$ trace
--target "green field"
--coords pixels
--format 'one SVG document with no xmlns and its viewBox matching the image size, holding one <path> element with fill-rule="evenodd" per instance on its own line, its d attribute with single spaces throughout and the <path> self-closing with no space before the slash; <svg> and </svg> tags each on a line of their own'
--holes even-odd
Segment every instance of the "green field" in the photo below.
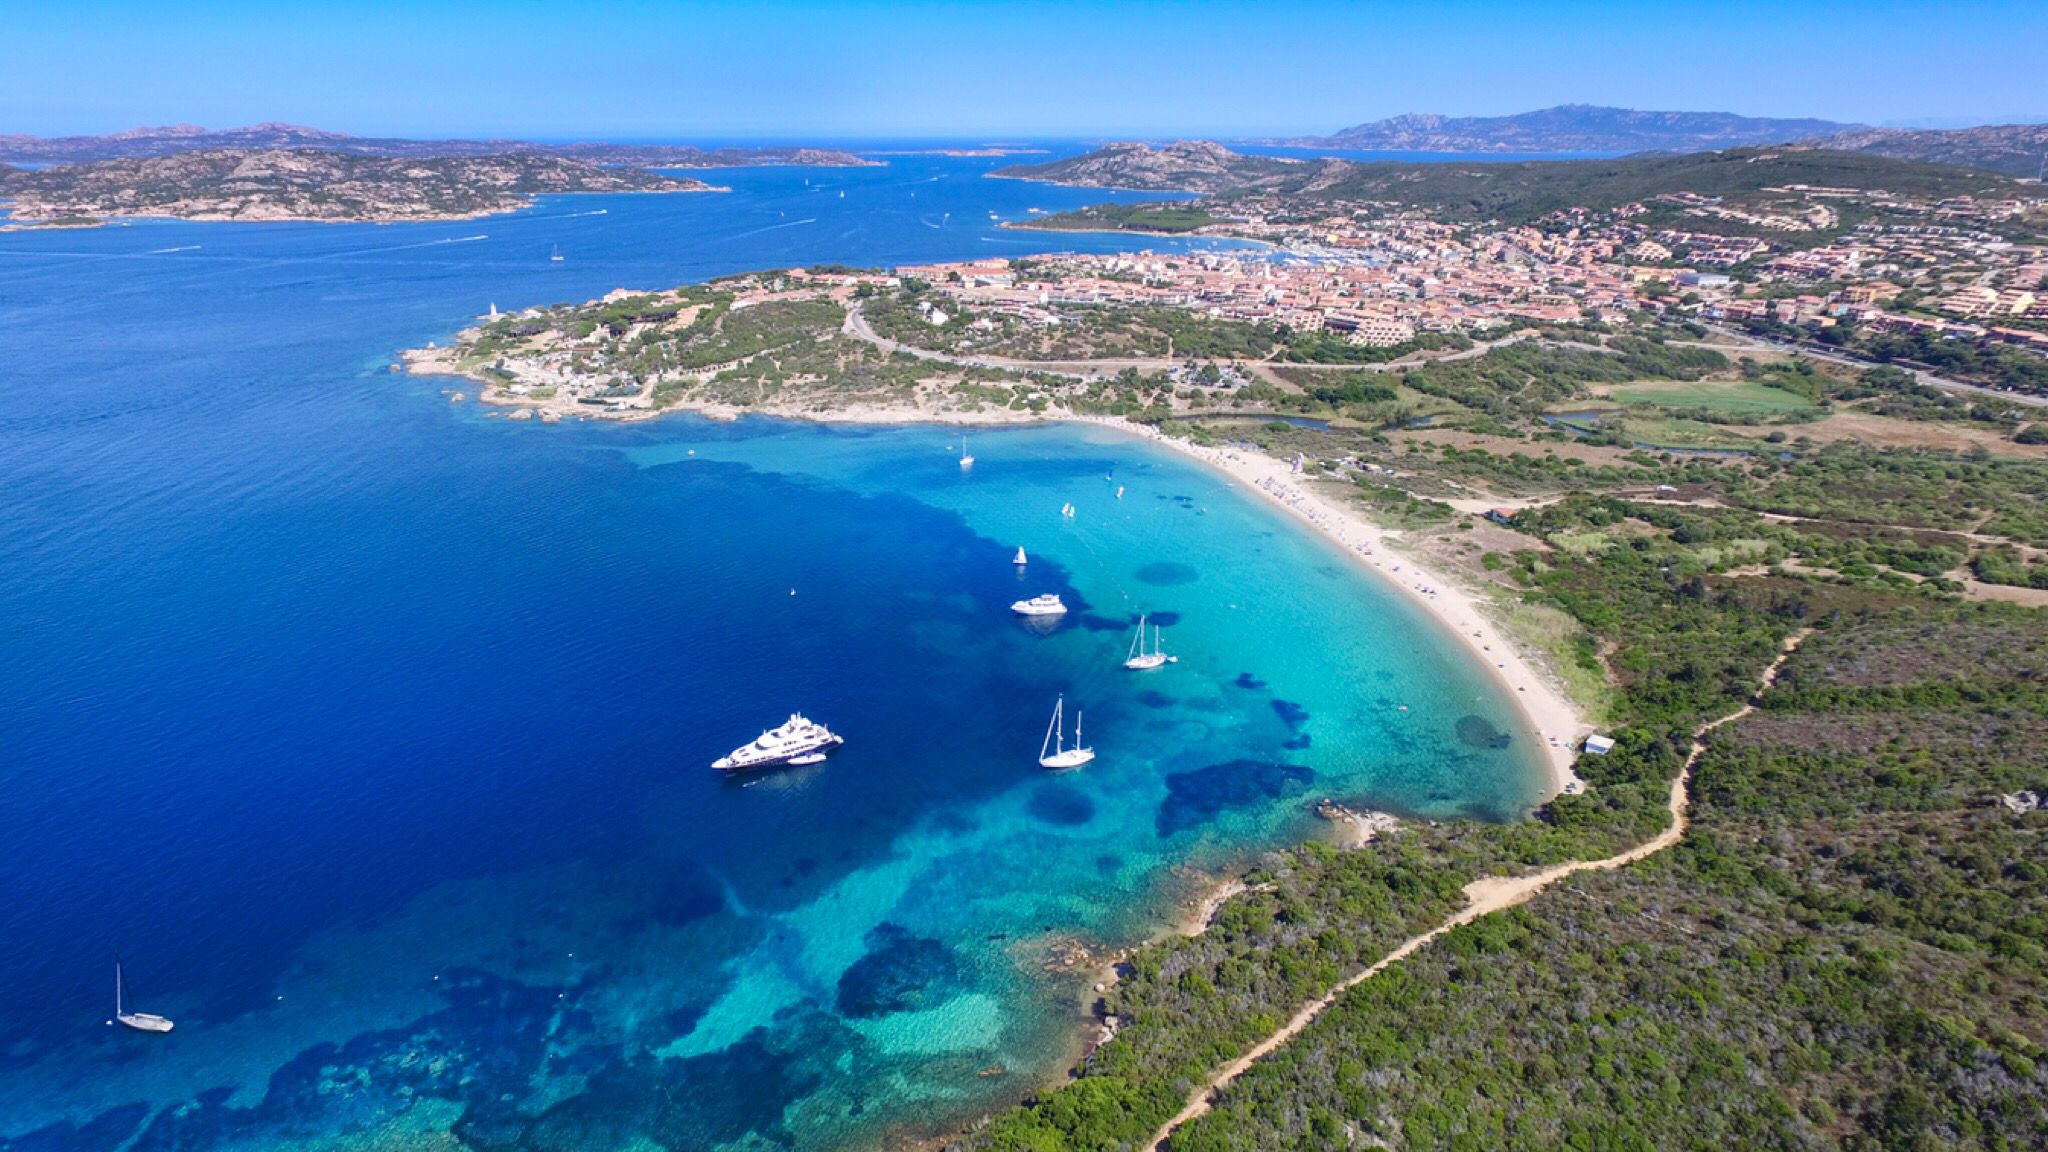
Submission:
<svg viewBox="0 0 2048 1152">
<path fill-rule="evenodd" d="M 1632 443 L 1664 448 L 1681 449 L 1760 450 L 1766 446 L 1755 438 L 1736 434 L 1718 425 L 1680 418 L 1641 416 L 1630 416 L 1619 424 L 1618 432 Z"/>
<path fill-rule="evenodd" d="M 1701 410 L 1739 414 L 1770 415 L 1811 410 L 1813 405 L 1803 397 L 1789 391 L 1748 381 L 1704 381 L 1643 383 L 1614 389 L 1608 394 L 1612 399 L 1625 404 Z"/>
</svg>

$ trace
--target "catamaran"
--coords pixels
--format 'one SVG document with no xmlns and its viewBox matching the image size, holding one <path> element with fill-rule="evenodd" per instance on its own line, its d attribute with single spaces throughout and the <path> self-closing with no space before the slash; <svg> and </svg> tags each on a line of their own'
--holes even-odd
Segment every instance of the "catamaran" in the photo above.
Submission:
<svg viewBox="0 0 2048 1152">
<path fill-rule="evenodd" d="M 963 433 L 961 445 L 961 453 L 959 459 L 959 465 L 963 470 L 971 468 L 975 462 L 975 457 L 968 452 L 965 433 Z"/>
<path fill-rule="evenodd" d="M 1166 656 L 1161 648 L 1160 629 L 1154 625 L 1152 647 L 1148 653 L 1145 644 L 1145 625 L 1148 617 L 1142 615 L 1135 636 L 1123 667 L 1133 670 L 1148 670 L 1158 668 L 1166 664 L 1177 662 L 1177 657 Z"/>
<path fill-rule="evenodd" d="M 1029 599 L 1013 602 L 1011 608 L 1014 613 L 1024 616 L 1055 616 L 1065 614 L 1067 608 L 1057 593 L 1047 593 Z"/>
<path fill-rule="evenodd" d="M 129 1028 L 144 1032 L 161 1033 L 170 1032 L 174 1026 L 172 1021 L 162 1016 L 145 1013 L 130 1013 L 125 1010 L 122 967 L 117 961 L 117 1008 L 115 1020 Z"/>
<path fill-rule="evenodd" d="M 1095 756 L 1094 751 L 1082 743 L 1082 714 L 1077 709 L 1074 747 L 1066 748 L 1063 742 L 1063 695 L 1057 699 L 1038 762 L 1043 768 L 1057 770 L 1075 768 L 1091 762 Z"/>
<path fill-rule="evenodd" d="M 822 761 L 825 755 L 843 744 L 844 740 L 824 726 L 811 721 L 799 714 L 793 714 L 781 725 L 765 731 L 753 741 L 734 750 L 711 764 L 714 769 L 729 773 L 769 767 L 782 764 L 814 764 Z"/>
<path fill-rule="evenodd" d="M 1022 567 L 1026 566 L 1028 562 L 1026 552 L 1021 545 L 1017 550 L 1013 562 L 1015 566 Z"/>
</svg>

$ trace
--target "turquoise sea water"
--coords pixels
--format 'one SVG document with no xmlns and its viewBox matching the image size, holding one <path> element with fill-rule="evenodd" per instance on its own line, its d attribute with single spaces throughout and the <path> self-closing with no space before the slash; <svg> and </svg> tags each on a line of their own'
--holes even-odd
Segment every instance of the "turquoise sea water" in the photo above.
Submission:
<svg viewBox="0 0 2048 1152">
<path fill-rule="evenodd" d="M 1108 948 L 1151 932 L 1184 893 L 1187 868 L 1219 868 L 1319 831 L 1306 805 L 1322 795 L 1418 814 L 1512 818 L 1537 795 L 1535 750 L 1487 740 L 1512 707 L 1425 622 L 1333 550 L 1195 464 L 1106 430 L 1050 426 L 972 434 L 975 469 L 957 467 L 958 432 L 670 419 L 638 426 L 510 425 L 386 369 L 393 349 L 448 335 L 475 313 L 797 262 L 879 264 L 1029 250 L 1043 241 L 995 231 L 988 220 L 1100 197 L 977 177 L 993 160 L 894 156 L 886 169 L 734 171 L 731 196 L 564 198 L 511 218 L 398 228 L 155 224 L 85 233 L 0 235 L 0 331 L 11 403 L 0 418 L 0 1046 L 0 1149 L 862 1147 L 951 1127 L 1055 1074 L 1070 1052 L 1085 975 L 1057 963 L 1068 941 Z M 833 725 L 849 742 L 825 767 L 733 783 L 707 762 L 795 708 Z M 1051 777 L 1034 760 L 1057 694 L 1085 713 L 1095 764 Z M 179 1021 L 161 1038 L 107 1027 L 115 957 L 126 960 L 135 1006 Z M 1161 619 L 1178 664 L 1143 675 L 1119 667 L 1137 612 Z M 1012 618 L 1010 600 L 1058 590 L 1076 610 L 1049 632 Z"/>
</svg>

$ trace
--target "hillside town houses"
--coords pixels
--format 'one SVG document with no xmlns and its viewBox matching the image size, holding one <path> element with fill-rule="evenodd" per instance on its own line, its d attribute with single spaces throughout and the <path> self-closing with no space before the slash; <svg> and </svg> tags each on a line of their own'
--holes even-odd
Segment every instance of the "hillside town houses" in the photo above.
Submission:
<svg viewBox="0 0 2048 1152">
<path fill-rule="evenodd" d="M 900 276 L 926 281 L 959 305 L 1043 324 L 1059 324 L 1061 309 L 1093 305 L 1175 307 L 1221 319 L 1327 332 L 1358 344 L 1394 348 L 1427 333 L 1480 334 L 1516 321 L 1615 320 L 1642 308 L 1731 321 L 1766 320 L 1826 327 L 1848 319 L 1881 328 L 1921 329 L 1964 337 L 1998 339 L 2048 352 L 2048 249 L 2008 243 L 1987 225 L 2048 202 L 1911 202 L 1884 193 L 1801 187 L 1770 190 L 1787 198 L 1766 211 L 1725 207 L 1708 198 L 1685 195 L 1598 212 L 1570 208 L 1527 226 L 1460 226 L 1385 203 L 1337 203 L 1305 218 L 1299 204 L 1260 196 L 1234 201 L 1225 222 L 1202 232 L 1265 241 L 1259 250 L 994 258 L 900 268 Z M 1832 228 L 1859 199 L 1880 201 L 1884 213 L 1817 244 L 1813 233 Z M 1755 236 L 1664 225 L 1678 218 L 1740 223 Z M 928 320 L 948 313 L 933 303 Z"/>
</svg>

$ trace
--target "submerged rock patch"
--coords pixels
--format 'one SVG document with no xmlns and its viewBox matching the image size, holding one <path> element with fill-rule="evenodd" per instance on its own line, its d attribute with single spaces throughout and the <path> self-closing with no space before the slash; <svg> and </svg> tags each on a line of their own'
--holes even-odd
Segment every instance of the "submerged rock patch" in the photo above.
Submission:
<svg viewBox="0 0 2048 1152">
<path fill-rule="evenodd" d="M 1239 759 L 1167 776 L 1168 795 L 1157 810 L 1154 823 L 1158 836 L 1165 837 L 1207 823 L 1226 811 L 1250 807 L 1305 790 L 1315 777 L 1313 771 L 1305 766 Z"/>
<path fill-rule="evenodd" d="M 1456 721 L 1455 730 L 1460 742 L 1470 747 L 1492 749 L 1503 749 L 1509 746 L 1512 738 L 1509 733 L 1497 728 L 1488 720 L 1475 714 L 1469 714 Z"/>
<path fill-rule="evenodd" d="M 947 998 L 963 978 L 962 966 L 950 948 L 936 939 L 916 936 L 900 925 L 885 922 L 869 932 L 864 940 L 869 952 L 847 969 L 838 982 L 836 1001 L 839 1012 L 857 1020 L 932 1007 Z"/>
<path fill-rule="evenodd" d="M 1192 583 L 1199 579 L 1199 571 L 1190 565 L 1167 561 L 1162 561 L 1147 564 L 1137 569 L 1134 574 L 1135 578 L 1144 583 L 1156 586 L 1174 586 Z"/>
<path fill-rule="evenodd" d="M 1033 818 L 1050 825 L 1068 827 L 1083 825 L 1093 818 L 1096 809 L 1094 801 L 1079 789 L 1067 784 L 1045 784 L 1038 787 L 1031 796 L 1028 807 Z"/>
</svg>

